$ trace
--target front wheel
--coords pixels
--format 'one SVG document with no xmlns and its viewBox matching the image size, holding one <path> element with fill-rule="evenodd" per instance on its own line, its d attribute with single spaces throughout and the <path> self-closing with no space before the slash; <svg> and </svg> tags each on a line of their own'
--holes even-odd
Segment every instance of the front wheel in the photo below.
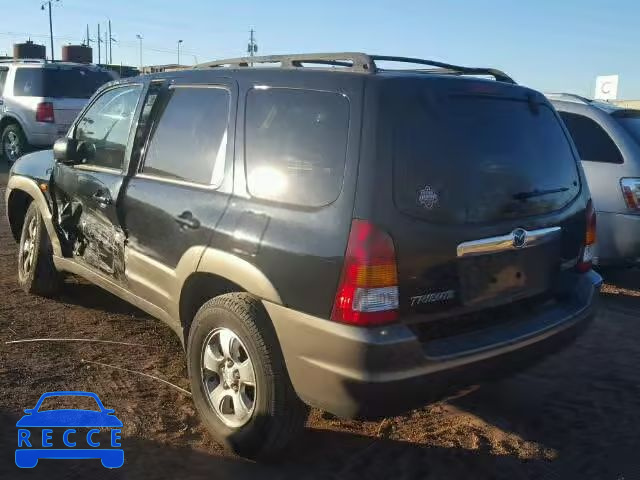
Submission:
<svg viewBox="0 0 640 480">
<path fill-rule="evenodd" d="M 194 402 L 206 426 L 218 441 L 237 454 L 251 458 L 271 458 L 281 453 L 303 428 L 309 410 L 297 397 L 290 382 L 274 329 L 262 305 L 248 294 L 231 293 L 214 298 L 201 307 L 195 317 L 190 330 L 187 346 L 188 366 Z"/>
<path fill-rule="evenodd" d="M 62 284 L 62 277 L 55 267 L 53 261 L 53 256 L 51 244 L 44 222 L 36 204 L 32 202 L 29 206 L 24 219 L 18 254 L 18 281 L 22 289 L 27 293 L 45 296 L 50 296 L 58 292 Z"/>
</svg>

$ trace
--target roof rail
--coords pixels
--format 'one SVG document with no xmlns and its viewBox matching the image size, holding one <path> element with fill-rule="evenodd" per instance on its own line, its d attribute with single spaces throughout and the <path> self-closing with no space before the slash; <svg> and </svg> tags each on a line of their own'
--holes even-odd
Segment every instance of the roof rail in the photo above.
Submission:
<svg viewBox="0 0 640 480">
<path fill-rule="evenodd" d="M 548 93 L 544 93 L 547 98 L 570 101 L 578 103 L 588 104 L 592 103 L 592 100 L 582 96 L 576 94 L 557 92 L 552 92 Z"/>
<path fill-rule="evenodd" d="M 416 58 L 392 56 L 373 55 L 357 52 L 340 52 L 336 53 L 301 54 L 243 57 L 212 61 L 195 65 L 197 69 L 224 67 L 247 67 L 257 64 L 277 64 L 281 68 L 299 68 L 307 64 L 323 67 L 343 67 L 355 72 L 374 74 L 380 71 L 390 71 L 386 69 L 380 69 L 376 63 L 376 61 L 401 63 L 436 67 L 440 70 L 411 70 L 427 73 L 446 73 L 460 75 L 467 75 L 492 76 L 495 80 L 515 84 L 514 80 L 504 72 L 491 68 L 481 68 L 461 66 L 429 60 Z"/>
</svg>

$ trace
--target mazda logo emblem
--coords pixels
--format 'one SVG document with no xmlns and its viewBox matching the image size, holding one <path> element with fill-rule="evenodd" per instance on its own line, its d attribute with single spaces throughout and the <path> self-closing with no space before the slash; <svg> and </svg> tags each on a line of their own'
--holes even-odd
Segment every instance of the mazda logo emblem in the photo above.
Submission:
<svg viewBox="0 0 640 480">
<path fill-rule="evenodd" d="M 526 245 L 527 237 L 527 231 L 521 228 L 518 228 L 512 232 L 513 242 L 513 246 L 516 248 L 522 248 Z"/>
</svg>

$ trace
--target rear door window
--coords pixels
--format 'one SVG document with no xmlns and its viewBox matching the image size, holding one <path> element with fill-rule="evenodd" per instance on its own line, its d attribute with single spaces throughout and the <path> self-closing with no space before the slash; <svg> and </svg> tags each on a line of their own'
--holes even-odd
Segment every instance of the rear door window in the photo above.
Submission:
<svg viewBox="0 0 640 480">
<path fill-rule="evenodd" d="M 343 181 L 349 124 L 349 100 L 344 96 L 337 93 L 297 89 L 273 88 L 264 90 L 255 89 L 248 92 L 246 106 L 245 150 L 248 189 L 251 195 L 268 200 L 299 205 L 316 207 L 326 205 L 336 200 L 341 190 Z"/>
<path fill-rule="evenodd" d="M 582 160 L 594 162 L 619 164 L 623 163 L 623 158 L 618 148 L 607 132 L 597 123 L 593 120 L 585 116 L 567 112 L 559 112 L 559 113 L 570 132 Z"/>
<path fill-rule="evenodd" d="M 393 118 L 394 180 L 394 196 L 396 204 L 401 210 L 437 223 L 465 223 L 488 222 L 537 215 L 557 210 L 568 204 L 579 192 L 578 166 L 569 141 L 553 110 L 544 103 L 531 104 L 527 100 L 496 96 L 449 94 L 446 89 L 425 91 L 416 88 L 399 94 L 403 99 L 394 98 L 387 114 Z"/>
<path fill-rule="evenodd" d="M 85 99 L 90 98 L 100 86 L 114 78 L 106 72 L 92 70 L 82 67 L 62 67 L 30 68 L 25 67 L 16 69 L 14 85 L 14 96 L 29 96 L 59 98 L 74 98 Z"/>
<path fill-rule="evenodd" d="M 183 181 L 214 186 L 220 185 L 224 176 L 226 156 L 231 93 L 223 88 L 187 86 L 178 86 L 169 90 L 168 95 L 158 106 L 159 120 L 153 129 L 141 173 L 170 180 Z"/>
</svg>

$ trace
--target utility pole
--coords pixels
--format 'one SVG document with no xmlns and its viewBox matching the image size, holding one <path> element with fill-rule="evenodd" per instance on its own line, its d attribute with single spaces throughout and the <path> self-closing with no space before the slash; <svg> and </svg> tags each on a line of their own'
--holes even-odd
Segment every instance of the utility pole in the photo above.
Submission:
<svg viewBox="0 0 640 480">
<path fill-rule="evenodd" d="M 255 39 L 254 34 L 254 29 L 250 29 L 250 40 L 247 49 L 247 51 L 250 57 L 253 57 L 258 50 L 258 46 Z"/>
<path fill-rule="evenodd" d="M 50 37 L 51 59 L 52 63 L 54 60 L 54 47 L 53 40 L 52 17 L 52 11 L 51 9 L 53 0 L 47 0 L 41 4 L 41 10 L 45 10 L 45 4 L 49 5 L 48 6 Z M 56 0 L 56 2 L 60 0 Z"/>
<path fill-rule="evenodd" d="M 177 41 L 177 50 L 178 58 L 177 65 L 180 66 L 180 47 L 183 42 L 183 40 L 181 39 Z"/>
<path fill-rule="evenodd" d="M 112 42 L 113 40 L 111 32 L 111 22 L 109 18 L 108 22 L 108 26 L 109 46 L 109 64 L 112 64 L 113 60 L 112 59 Z"/>
<path fill-rule="evenodd" d="M 89 26 L 87 23 L 86 28 L 86 39 L 85 43 L 87 47 L 89 47 L 91 42 L 89 32 Z"/>
<path fill-rule="evenodd" d="M 136 34 L 137 39 L 138 37 L 139 43 L 139 58 L 140 70 L 140 74 L 142 74 L 143 65 L 142 58 L 142 39 L 143 39 L 142 35 L 138 34 Z"/>
<path fill-rule="evenodd" d="M 98 53 L 98 64 L 102 63 L 101 62 L 101 47 L 100 45 L 102 42 L 100 31 L 100 25 L 98 22 L 97 29 L 97 33 Z"/>
</svg>

